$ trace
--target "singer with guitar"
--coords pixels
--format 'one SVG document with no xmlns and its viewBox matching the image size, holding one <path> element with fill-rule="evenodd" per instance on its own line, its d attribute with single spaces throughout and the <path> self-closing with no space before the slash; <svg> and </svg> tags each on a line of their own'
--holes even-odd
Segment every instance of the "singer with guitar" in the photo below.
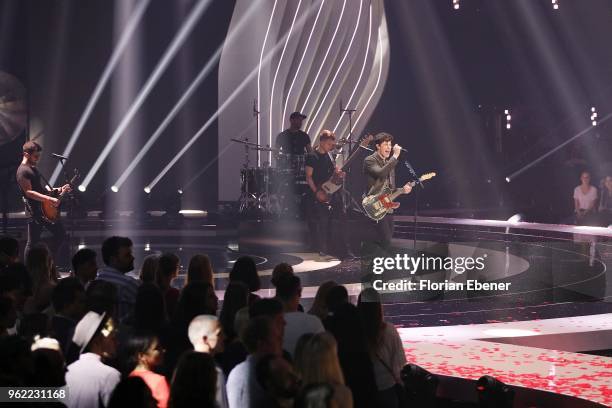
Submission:
<svg viewBox="0 0 612 408">
<path fill-rule="evenodd" d="M 51 222 L 44 215 L 42 205 L 47 204 L 53 207 L 58 207 L 60 199 L 52 194 L 62 195 L 70 192 L 72 187 L 68 184 L 56 189 L 51 188 L 38 170 L 37 165 L 41 157 L 42 147 L 37 143 L 33 141 L 28 141 L 23 146 L 23 160 L 17 170 L 16 176 L 17 182 L 21 190 L 24 200 L 28 217 L 28 231 L 27 242 L 24 253 L 25 258 L 33 245 L 39 242 L 43 229 L 47 229 L 53 235 L 51 249 L 57 262 L 59 253 L 68 236 L 61 221 Z M 44 185 L 49 186 L 46 190 Z"/>
<path fill-rule="evenodd" d="M 367 179 L 368 196 L 378 194 L 387 189 L 391 190 L 395 190 L 395 171 L 402 148 L 399 144 L 393 145 L 393 135 L 383 132 L 378 134 L 374 138 L 375 152 L 365 158 L 363 169 Z M 391 238 L 393 233 L 393 217 L 389 214 L 375 224 L 379 245 L 386 250 L 390 249 Z M 412 191 L 412 184 L 408 183 L 402 187 L 402 193 L 408 194 Z"/>
<path fill-rule="evenodd" d="M 342 170 L 336 167 L 330 153 L 336 146 L 335 134 L 328 130 L 323 130 L 319 136 L 319 144 L 313 152 L 307 155 L 305 165 L 306 181 L 311 192 L 309 210 L 307 215 L 309 227 L 313 241 L 313 248 L 319 252 L 320 260 L 328 260 L 332 259 L 328 254 L 327 242 L 331 228 L 332 219 L 339 221 L 337 233 L 333 235 L 339 237 L 341 248 L 346 259 L 355 257 L 347 246 L 348 238 L 346 224 L 346 214 L 344 213 L 340 195 L 336 194 L 329 196 L 321 189 L 322 185 L 333 177 L 342 180 L 345 174 Z"/>
</svg>

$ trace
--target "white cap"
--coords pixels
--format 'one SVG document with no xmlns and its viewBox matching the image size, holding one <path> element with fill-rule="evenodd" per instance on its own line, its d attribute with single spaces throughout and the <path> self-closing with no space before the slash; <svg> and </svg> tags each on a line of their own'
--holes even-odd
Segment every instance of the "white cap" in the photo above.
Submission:
<svg viewBox="0 0 612 408">
<path fill-rule="evenodd" d="M 80 320 L 75 329 L 72 340 L 80 349 L 79 353 L 83 352 L 100 328 L 105 317 L 106 313 L 100 314 L 90 311 Z"/>
</svg>

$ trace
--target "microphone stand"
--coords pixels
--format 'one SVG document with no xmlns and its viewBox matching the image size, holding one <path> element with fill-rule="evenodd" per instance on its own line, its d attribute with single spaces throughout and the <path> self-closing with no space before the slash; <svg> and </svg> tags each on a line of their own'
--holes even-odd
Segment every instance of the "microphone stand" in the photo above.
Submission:
<svg viewBox="0 0 612 408">
<path fill-rule="evenodd" d="M 68 252 L 69 256 L 67 260 L 69 266 L 70 261 L 70 257 L 73 253 L 74 222 L 73 193 L 71 192 L 67 194 L 69 194 L 69 203 L 67 211 L 68 231 Z M 70 178 L 66 170 L 65 161 L 68 159 L 64 157 L 59 157 L 53 156 L 57 158 L 61 165 L 62 171 L 64 178 L 64 184 L 68 184 L 70 182 Z M 61 215 L 61 209 L 57 209 L 60 211 Z"/>
<path fill-rule="evenodd" d="M 419 189 L 416 189 L 416 193 L 414 209 L 413 218 L 414 216 L 413 223 L 413 248 L 416 254 L 417 231 L 418 223 L 418 217 L 419 195 Z M 421 188 L 424 188 L 423 184 L 418 176 L 410 164 L 406 159 L 403 164 L 407 167 L 410 174 L 416 183 L 415 188 L 418 184 Z"/>
</svg>

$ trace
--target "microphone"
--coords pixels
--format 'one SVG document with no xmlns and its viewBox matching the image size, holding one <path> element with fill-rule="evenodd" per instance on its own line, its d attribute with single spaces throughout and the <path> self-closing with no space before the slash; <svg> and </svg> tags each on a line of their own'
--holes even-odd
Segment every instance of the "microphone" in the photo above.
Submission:
<svg viewBox="0 0 612 408">
<path fill-rule="evenodd" d="M 60 160 L 68 160 L 68 157 L 55 153 L 51 153 L 51 156 L 56 158 Z"/>
</svg>

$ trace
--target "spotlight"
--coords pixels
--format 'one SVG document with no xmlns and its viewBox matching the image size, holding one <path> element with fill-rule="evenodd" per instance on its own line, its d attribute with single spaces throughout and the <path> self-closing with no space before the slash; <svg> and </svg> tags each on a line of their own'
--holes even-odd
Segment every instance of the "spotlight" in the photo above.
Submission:
<svg viewBox="0 0 612 408">
<path fill-rule="evenodd" d="M 144 188 L 144 192 L 148 194 L 152 193 L 151 192 L 151 187 L 147 186 L 145 187 Z"/>
<path fill-rule="evenodd" d="M 144 249 L 144 251 L 149 252 L 151 250 L 150 243 L 146 243 Z"/>
<path fill-rule="evenodd" d="M 514 395 L 514 390 L 500 381 L 491 376 L 485 375 L 478 380 L 476 384 L 476 389 L 478 394 L 479 406 L 483 407 L 508 408 L 513 407 Z"/>
<path fill-rule="evenodd" d="M 115 193 L 117 193 L 119 190 L 120 189 L 116 186 L 114 184 L 111 188 L 111 191 Z"/>
<path fill-rule="evenodd" d="M 459 0 L 454 0 L 452 1 L 453 5 L 453 7 L 456 11 L 457 10 L 460 8 L 460 4 Z"/>
<path fill-rule="evenodd" d="M 511 124 L 512 116 L 510 113 L 510 109 L 505 109 L 504 111 L 506 123 L 506 129 L 511 129 Z"/>
<path fill-rule="evenodd" d="M 183 190 L 182 189 L 178 189 L 177 192 L 180 196 L 181 195 L 183 194 Z"/>
<path fill-rule="evenodd" d="M 553 6 L 553 10 L 554 8 L 555 10 L 559 9 L 559 7 L 558 0 L 551 0 Z"/>
<path fill-rule="evenodd" d="M 439 383 L 438 377 L 424 369 L 414 364 L 406 364 L 401 371 L 400 376 L 405 388 L 409 400 L 415 403 L 415 406 L 432 406 L 431 403 L 436 401 L 437 388 Z"/>
<path fill-rule="evenodd" d="M 507 221 L 509 223 L 513 224 L 517 224 L 522 221 L 524 217 L 522 214 L 518 213 L 509 218 Z"/>
<path fill-rule="evenodd" d="M 591 120 L 592 126 L 597 126 L 597 120 L 598 114 L 595 107 L 591 107 L 591 114 L 590 118 Z"/>
<path fill-rule="evenodd" d="M 510 183 L 511 181 L 510 177 L 506 177 L 505 179 L 507 183 Z"/>
<path fill-rule="evenodd" d="M 80 185 L 79 184 L 78 189 L 80 192 L 84 192 L 86 191 L 86 187 L 84 185 Z"/>
</svg>

